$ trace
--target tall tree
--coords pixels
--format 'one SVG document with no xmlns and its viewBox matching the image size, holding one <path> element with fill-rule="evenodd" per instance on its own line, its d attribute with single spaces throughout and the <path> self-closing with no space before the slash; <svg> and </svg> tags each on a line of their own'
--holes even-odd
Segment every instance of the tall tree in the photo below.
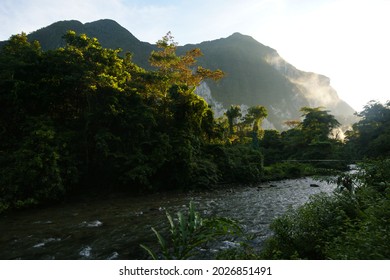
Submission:
<svg viewBox="0 0 390 280">
<path fill-rule="evenodd" d="M 303 107 L 301 110 L 303 119 L 299 122 L 295 121 L 287 123 L 294 127 L 282 133 L 282 141 L 284 144 L 284 155 L 289 158 L 296 159 L 316 159 L 314 160 L 328 159 L 336 157 L 335 152 L 338 148 L 340 144 L 338 140 L 331 138 L 331 133 L 333 129 L 337 128 L 340 124 L 333 115 L 328 113 L 330 112 L 319 107 L 315 108 L 307 107 Z"/>
<path fill-rule="evenodd" d="M 262 134 L 261 125 L 262 120 L 267 117 L 268 113 L 267 114 L 267 110 L 264 106 L 258 105 L 256 106 L 251 107 L 248 109 L 248 113 L 246 116 L 246 120 L 252 122 L 252 143 L 253 147 L 258 148 L 259 146 L 259 136 L 261 137 L 263 136 L 259 134 Z"/>
<path fill-rule="evenodd" d="M 152 66 L 157 67 L 157 74 L 165 86 L 160 87 L 161 93 L 163 96 L 167 96 L 169 89 L 172 85 L 182 86 L 186 86 L 190 89 L 192 89 L 199 85 L 203 80 L 208 79 L 218 80 L 222 78 L 224 74 L 221 70 L 218 69 L 213 71 L 199 66 L 195 67 L 196 62 L 196 58 L 202 56 L 202 52 L 198 48 L 188 51 L 183 55 L 179 57 L 176 53 L 178 43 L 174 42 L 174 38 L 169 31 L 169 33 L 156 43 L 160 50 L 152 52 L 149 60 Z"/>
<path fill-rule="evenodd" d="M 259 128 L 260 130 L 262 120 L 268 116 L 267 110 L 264 106 L 258 105 L 256 106 L 250 107 L 248 110 L 247 118 L 253 120 L 253 131 L 259 131 Z"/>
<path fill-rule="evenodd" d="M 353 125 L 352 130 L 347 132 L 347 146 L 350 156 L 356 159 L 364 157 L 386 157 L 390 156 L 390 101 L 384 104 L 376 101 L 370 101 L 358 115 L 362 119 Z"/>
<path fill-rule="evenodd" d="M 226 115 L 228 119 L 230 135 L 233 135 L 234 133 L 234 125 L 238 117 L 239 118 L 242 116 L 241 109 L 239 105 L 231 105 L 231 107 L 226 111 L 225 115 Z"/>
<path fill-rule="evenodd" d="M 157 120 L 160 126 L 167 135 L 171 144 L 174 148 L 172 152 L 166 160 L 159 177 L 167 185 L 176 185 L 183 186 L 190 185 L 189 181 L 196 177 L 198 170 L 204 168 L 198 163 L 203 160 L 200 151 L 203 142 L 210 138 L 213 131 L 211 127 L 214 123 L 212 111 L 204 99 L 195 94 L 195 89 L 203 80 L 207 79 L 218 80 L 223 77 L 223 72 L 219 70 L 212 71 L 196 65 L 196 58 L 202 55 L 199 49 L 194 49 L 187 52 L 183 55 L 176 55 L 177 45 L 171 33 L 169 33 L 156 43 L 159 50 L 152 52 L 149 60 L 151 64 L 155 69 L 151 74 L 146 87 L 147 99 L 151 100 L 150 104 L 156 111 L 159 116 Z M 169 178 L 164 174 L 163 170 L 168 170 L 176 175 Z"/>
<path fill-rule="evenodd" d="M 308 142 L 309 143 L 317 141 L 327 141 L 332 130 L 340 126 L 340 124 L 333 115 L 329 114 L 329 111 L 321 109 L 321 107 L 314 108 L 306 107 L 301 108 L 303 120 L 300 126 L 301 126 L 302 131 L 305 135 L 305 137 Z"/>
</svg>

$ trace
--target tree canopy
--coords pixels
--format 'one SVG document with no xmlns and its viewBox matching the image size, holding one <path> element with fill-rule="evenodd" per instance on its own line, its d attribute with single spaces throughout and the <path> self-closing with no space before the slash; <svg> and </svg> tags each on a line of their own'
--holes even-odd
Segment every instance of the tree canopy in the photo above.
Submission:
<svg viewBox="0 0 390 280">
<path fill-rule="evenodd" d="M 159 49 L 151 53 L 150 62 L 154 69 L 150 71 L 141 68 L 132 62 L 131 55 L 120 56 L 120 50 L 103 48 L 96 38 L 90 38 L 85 35 L 69 31 L 64 36 L 66 43 L 65 47 L 43 52 L 38 42 L 28 42 L 26 34 L 14 35 L 0 52 L 0 138 L 0 210 L 10 207 L 20 207 L 48 202 L 61 197 L 66 193 L 101 189 L 110 190 L 119 188 L 135 192 L 174 188 L 189 188 L 209 185 L 222 180 L 235 180 L 233 165 L 228 166 L 212 155 L 222 150 L 226 158 L 236 157 L 234 147 L 228 152 L 224 147 L 207 149 L 208 144 L 223 142 L 223 134 L 218 132 L 222 127 L 217 124 L 212 111 L 204 99 L 195 94 L 195 88 L 205 79 L 219 80 L 224 72 L 196 67 L 196 58 L 202 54 L 198 48 L 180 56 L 176 55 L 176 44 L 169 33 L 156 43 Z M 238 153 L 242 156 L 248 154 L 247 163 L 254 161 L 254 179 L 258 179 L 261 173 L 261 154 L 242 147 Z M 250 159 L 252 153 L 255 157 Z"/>
<path fill-rule="evenodd" d="M 360 159 L 364 157 L 373 158 L 377 158 L 379 157 L 386 158 L 390 156 L 390 103 L 389 101 L 384 104 L 376 101 L 370 101 L 363 109 L 361 112 L 357 114 L 361 119 L 361 120 L 353 125 L 351 130 L 346 133 L 347 137 L 347 147 L 349 152 L 349 156 L 355 159 Z"/>
<path fill-rule="evenodd" d="M 181 56 L 176 54 L 177 44 L 170 33 L 157 42 L 158 49 L 152 52 L 150 58 L 152 70 L 145 70 L 134 63 L 130 54 L 120 55 L 121 51 L 102 47 L 97 39 L 70 31 L 64 35 L 66 46 L 54 50 L 42 51 L 39 42 L 28 42 L 26 34 L 14 35 L 0 51 L 0 210 L 49 202 L 62 197 L 67 194 L 93 190 L 126 190 L 132 193 L 178 188 L 183 189 L 203 187 L 222 182 L 251 182 L 262 180 L 264 156 L 267 164 L 286 159 L 326 159 L 341 155 L 341 141 L 331 138 L 331 130 L 339 126 L 338 121 L 327 111 L 320 108 L 302 108 L 302 121 L 292 121 L 291 129 L 282 132 L 263 130 L 260 125 L 267 116 L 267 109 L 259 104 L 246 109 L 233 104 L 220 119 L 215 119 L 212 110 L 204 99 L 195 94 L 196 87 L 205 79 L 220 80 L 223 76 L 223 71 L 205 69 L 196 65 L 196 59 L 202 55 L 199 49 L 190 50 Z M 389 155 L 389 104 L 370 103 L 360 115 L 362 119 L 347 136 L 350 150 L 362 149 L 365 155 Z"/>
</svg>

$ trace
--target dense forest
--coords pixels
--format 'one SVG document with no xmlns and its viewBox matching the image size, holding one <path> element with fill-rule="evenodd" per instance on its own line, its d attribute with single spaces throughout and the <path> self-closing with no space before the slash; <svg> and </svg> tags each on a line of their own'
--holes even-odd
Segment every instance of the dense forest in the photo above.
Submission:
<svg viewBox="0 0 390 280">
<path fill-rule="evenodd" d="M 232 105 L 222 118 L 214 118 L 212 108 L 194 92 L 203 80 L 223 80 L 224 73 L 218 69 L 210 70 L 196 65 L 196 59 L 202 55 L 199 49 L 188 50 L 183 56 L 176 54 L 177 45 L 170 33 L 157 42 L 158 50 L 152 52 L 149 59 L 151 70 L 143 69 L 133 62 L 130 54 L 120 55 L 121 50 L 103 48 L 95 38 L 69 31 L 64 36 L 67 46 L 43 52 L 38 41 L 29 42 L 25 34 L 13 35 L 0 52 L 0 212 L 46 204 L 88 192 L 126 192 L 130 195 L 167 190 L 185 190 L 209 187 L 217 184 L 237 182 L 246 183 L 310 175 L 330 169 L 344 169 L 347 164 L 367 158 L 378 159 L 388 164 L 390 153 L 390 103 L 369 102 L 358 115 L 360 119 L 343 138 L 337 129 L 341 124 L 324 108 L 301 108 L 301 120 L 285 120 L 290 129 L 282 132 L 262 129 L 261 123 L 267 116 L 267 109 L 259 104 L 243 112 L 239 105 Z M 382 186 L 383 208 L 388 212 L 388 182 L 375 172 L 375 184 Z M 278 250 L 281 257 L 312 257 L 289 248 L 285 256 Z M 281 240 L 275 239 L 273 244 L 280 244 Z M 295 218 L 289 216 L 286 223 Z"/>
<path fill-rule="evenodd" d="M 252 182 L 261 180 L 264 175 L 264 154 L 267 163 L 290 158 L 308 158 L 325 159 L 336 153 L 341 142 L 337 138 L 329 139 L 329 132 L 339 124 L 329 112 L 316 108 L 302 108 L 304 121 L 295 123 L 296 127 L 282 134 L 276 131 L 262 131 L 261 122 L 267 115 L 267 110 L 262 106 L 254 106 L 243 116 L 239 106 L 232 106 L 226 113 L 226 118 L 214 119 L 212 110 L 205 101 L 193 92 L 203 79 L 220 79 L 224 76 L 221 70 L 210 70 L 195 66 L 196 58 L 202 55 L 199 49 L 191 50 L 179 57 L 176 53 L 177 45 L 169 33 L 157 43 L 159 50 L 152 52 L 149 61 L 154 70 L 146 71 L 133 63 L 129 54 L 124 57 L 118 55 L 121 50 L 103 49 L 97 40 L 70 31 L 65 35 L 66 47 L 42 52 L 38 41 L 30 43 L 25 34 L 13 36 L 1 51 L 1 158 L 1 209 L 20 207 L 48 202 L 78 191 L 126 189 L 134 193 L 151 190 L 204 187 L 223 182 Z"/>
</svg>

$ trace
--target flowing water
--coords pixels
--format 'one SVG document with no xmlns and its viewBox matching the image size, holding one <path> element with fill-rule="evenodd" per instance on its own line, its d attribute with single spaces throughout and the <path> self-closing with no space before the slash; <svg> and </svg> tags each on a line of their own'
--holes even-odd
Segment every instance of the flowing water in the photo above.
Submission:
<svg viewBox="0 0 390 280">
<path fill-rule="evenodd" d="M 167 193 L 157 194 L 141 197 L 121 197 L 115 196 L 84 201 L 42 209 L 37 209 L 7 214 L 0 218 L 0 259 L 143 259 L 147 257 L 144 251 L 140 248 L 139 243 L 150 244 L 156 240 L 150 228 L 163 229 L 167 226 L 166 211 L 172 214 L 179 211 L 185 212 L 190 201 L 194 201 L 196 208 L 204 217 L 217 215 L 232 218 L 240 222 L 246 232 L 254 236 L 253 242 L 259 248 L 264 240 L 272 234 L 268 226 L 272 220 L 286 211 L 290 206 L 296 207 L 307 201 L 310 195 L 322 192 L 331 192 L 335 189 L 335 185 L 315 181 L 310 178 L 304 178 L 245 186 L 226 186 L 204 192 L 182 193 Z M 215 250 L 235 245 L 234 240 L 224 240 Z"/>
</svg>

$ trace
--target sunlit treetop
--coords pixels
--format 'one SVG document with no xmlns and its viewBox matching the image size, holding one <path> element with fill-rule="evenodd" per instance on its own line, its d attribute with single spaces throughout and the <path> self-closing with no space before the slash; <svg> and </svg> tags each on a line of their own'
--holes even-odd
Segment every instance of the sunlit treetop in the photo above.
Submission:
<svg viewBox="0 0 390 280">
<path fill-rule="evenodd" d="M 149 60 L 152 66 L 156 67 L 161 76 L 168 78 L 171 83 L 182 84 L 191 88 L 199 85 L 205 79 L 219 80 L 225 75 L 220 69 L 213 71 L 199 66 L 195 67 L 197 57 L 203 56 L 202 52 L 198 48 L 187 51 L 184 55 L 178 56 L 176 53 L 178 43 L 175 42 L 173 37 L 169 31 L 163 38 L 156 43 L 160 51 L 153 51 Z"/>
</svg>

